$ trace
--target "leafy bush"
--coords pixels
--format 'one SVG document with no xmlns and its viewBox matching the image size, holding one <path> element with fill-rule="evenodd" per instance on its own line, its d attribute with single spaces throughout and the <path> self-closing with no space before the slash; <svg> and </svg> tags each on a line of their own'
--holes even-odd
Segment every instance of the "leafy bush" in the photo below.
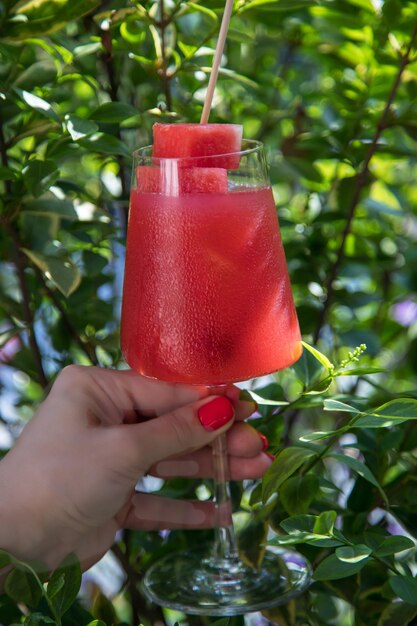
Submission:
<svg viewBox="0 0 417 626">
<path fill-rule="evenodd" d="M 417 450 L 417 251 L 417 8 L 415 3 L 397 0 L 237 0 L 212 114 L 211 121 L 243 123 L 245 136 L 263 140 L 269 149 L 272 181 L 302 330 L 308 344 L 300 361 L 255 393 L 260 396 L 258 428 L 267 435 L 277 459 L 260 485 L 234 486 L 235 501 L 246 521 L 242 551 L 249 543 L 259 559 L 267 529 L 274 529 L 272 544 L 295 545 L 315 566 L 314 584 L 300 599 L 265 615 L 277 624 L 396 626 L 417 623 L 417 586 L 415 561 Z M 4 423 L 14 434 L 30 416 L 56 372 L 71 362 L 122 367 L 118 336 L 121 272 L 129 189 L 130 155 L 135 147 L 149 143 L 153 121 L 198 121 L 223 4 L 216 0 L 137 2 L 86 0 L 6 0 L 0 3 L 0 177 L 1 253 L 0 322 Z M 172 621 L 172 616 L 145 601 L 138 589 L 141 573 L 156 557 L 183 545 L 197 545 L 208 533 L 175 531 L 169 534 L 123 532 L 113 550 L 127 576 L 125 585 L 111 601 L 97 588 L 86 609 L 74 601 L 80 580 L 76 564 L 59 570 L 47 585 L 24 564 L 17 564 L 0 600 L 0 624 L 131 624 Z M 199 483 L 179 480 L 165 482 L 160 491 L 194 496 Z M 182 617 L 191 624 L 208 623 L 208 618 Z M 2 552 L 1 566 L 11 557 Z"/>
</svg>

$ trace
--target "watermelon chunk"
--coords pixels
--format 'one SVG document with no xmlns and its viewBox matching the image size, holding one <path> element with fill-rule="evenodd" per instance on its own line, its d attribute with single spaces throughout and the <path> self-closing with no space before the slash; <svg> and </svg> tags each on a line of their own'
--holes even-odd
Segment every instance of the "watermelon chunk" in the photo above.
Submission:
<svg viewBox="0 0 417 626">
<path fill-rule="evenodd" d="M 239 165 L 239 157 L 230 153 L 241 151 L 242 126 L 234 124 L 167 124 L 155 123 L 153 127 L 153 156 L 161 158 L 178 158 L 185 159 L 182 165 L 191 165 L 191 161 L 187 161 L 187 157 L 207 157 L 213 155 L 227 155 L 214 158 L 201 158 L 194 164 L 200 167 L 209 167 L 231 169 L 237 169 Z"/>
<path fill-rule="evenodd" d="M 137 166 L 137 191 L 145 193 L 160 193 L 175 196 L 182 194 L 193 193 L 227 193 L 228 189 L 228 185 L 227 170 L 222 168 L 162 168 L 158 166 Z"/>
</svg>

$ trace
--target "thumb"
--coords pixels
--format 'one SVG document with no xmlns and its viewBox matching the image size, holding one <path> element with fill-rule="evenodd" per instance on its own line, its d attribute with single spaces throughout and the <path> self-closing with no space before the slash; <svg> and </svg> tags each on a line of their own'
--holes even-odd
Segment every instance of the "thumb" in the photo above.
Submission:
<svg viewBox="0 0 417 626">
<path fill-rule="evenodd" d="M 121 426 L 125 439 L 126 447 L 133 448 L 132 468 L 138 473 L 145 472 L 154 464 L 169 457 L 183 454 L 188 451 L 198 449 L 207 445 L 232 425 L 234 417 L 234 406 L 226 396 L 210 396 L 195 403 L 178 408 L 166 414 L 139 424 Z"/>
</svg>

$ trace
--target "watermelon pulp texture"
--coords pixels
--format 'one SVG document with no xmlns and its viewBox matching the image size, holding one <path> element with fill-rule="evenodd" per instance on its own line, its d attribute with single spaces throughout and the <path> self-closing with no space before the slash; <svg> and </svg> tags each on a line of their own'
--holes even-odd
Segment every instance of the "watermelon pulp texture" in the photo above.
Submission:
<svg viewBox="0 0 417 626">
<path fill-rule="evenodd" d="M 198 159 L 198 166 L 231 169 L 235 169 L 239 167 L 240 156 L 229 154 L 241 151 L 242 131 L 242 126 L 234 124 L 165 124 L 155 123 L 153 127 L 153 147 L 152 156 L 158 158 L 173 158 L 182 159 L 182 165 L 192 165 L 192 160 L 188 161 L 187 157 L 210 157 Z M 215 157 L 213 155 L 226 155 Z"/>
<path fill-rule="evenodd" d="M 137 182 L 137 187 L 138 191 L 146 193 L 160 193 L 165 195 L 176 196 L 186 193 L 226 193 L 228 188 L 227 170 L 222 168 L 177 168 L 175 161 L 171 164 L 175 167 L 166 167 L 167 162 L 165 161 L 158 166 L 138 166 L 136 170 Z"/>
<path fill-rule="evenodd" d="M 132 189 L 128 234 L 122 316 L 122 350 L 126 360 L 132 368 L 145 375 L 167 381 L 203 384 L 214 384 L 248 379 L 287 367 L 301 355 L 301 339 L 271 189 L 263 188 L 217 193 L 190 193 L 177 197 Z"/>
</svg>

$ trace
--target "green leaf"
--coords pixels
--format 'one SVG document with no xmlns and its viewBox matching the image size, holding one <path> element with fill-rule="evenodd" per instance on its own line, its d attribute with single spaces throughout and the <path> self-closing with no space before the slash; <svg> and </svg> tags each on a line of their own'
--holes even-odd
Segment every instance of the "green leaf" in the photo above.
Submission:
<svg viewBox="0 0 417 626">
<path fill-rule="evenodd" d="M 7 25 L 7 39 L 13 39 L 20 40 L 38 35 L 45 35 L 63 28 L 67 23 L 78 18 L 90 12 L 101 3 L 97 0 L 36 0 L 36 2 L 29 0 L 22 0 L 14 10 L 14 16 L 9 21 Z"/>
<path fill-rule="evenodd" d="M 377 488 L 386 505 L 388 505 L 388 500 L 387 496 L 372 472 L 364 463 L 352 457 L 346 455 L 335 453 L 331 453 L 329 456 L 342 463 L 348 466 L 360 476 Z"/>
<path fill-rule="evenodd" d="M 42 587 L 32 572 L 25 568 L 16 565 L 12 571 L 7 575 L 4 588 L 7 595 L 13 599 L 17 603 L 22 602 L 31 607 L 37 606 L 41 599 L 42 595 Z"/>
<path fill-rule="evenodd" d="M 35 110 L 41 114 L 59 123 L 61 122 L 59 117 L 52 107 L 50 103 L 36 95 L 25 90 L 15 88 L 15 90 L 26 105 Z"/>
<path fill-rule="evenodd" d="M 303 476 L 302 475 L 291 477 L 281 486 L 280 493 L 280 500 L 289 515 L 305 514 L 316 495 L 319 487 L 319 482 L 317 478 L 314 474 L 310 473 Z"/>
<path fill-rule="evenodd" d="M 279 524 L 287 533 L 302 532 L 313 533 L 315 524 L 317 520 L 317 516 L 311 515 L 296 515 L 285 519 Z"/>
<path fill-rule="evenodd" d="M 287 537 L 278 537 L 278 540 L 274 538 L 273 543 L 277 540 L 277 544 L 282 543 L 307 543 L 310 545 L 325 547 L 331 547 L 343 545 L 346 541 L 339 531 L 337 531 L 338 536 L 333 536 L 336 532 L 333 528 L 336 517 L 336 512 L 332 511 L 325 511 L 320 516 L 306 515 L 301 515 L 293 516 L 282 521 L 279 525 L 290 535 Z"/>
<path fill-rule="evenodd" d="M 301 356 L 291 367 L 297 377 L 303 384 L 305 389 L 311 388 L 325 372 L 321 363 L 307 350 L 304 350 Z"/>
<path fill-rule="evenodd" d="M 337 548 L 335 553 L 338 559 L 344 562 L 349 563 L 357 563 L 370 556 L 372 552 L 368 545 L 358 544 L 354 546 L 346 546 Z"/>
<path fill-rule="evenodd" d="M 253 519 L 239 532 L 238 537 L 239 554 L 244 562 L 245 562 L 255 569 L 259 569 L 265 552 L 265 544 L 269 528 L 269 526 L 266 520 L 261 520 Z"/>
<path fill-rule="evenodd" d="M 5 551 L 0 549 L 0 569 L 2 569 L 8 566 L 12 562 L 12 558 L 10 554 L 9 554 Z"/>
<path fill-rule="evenodd" d="M 387 606 L 382 613 L 378 621 L 377 626 L 408 626 L 417 614 L 417 607 L 407 603 L 395 601 Z"/>
<path fill-rule="evenodd" d="M 331 411 L 358 413 L 358 409 L 352 406 L 340 401 L 332 399 L 325 399 L 323 405 L 324 410 Z"/>
<path fill-rule="evenodd" d="M 378 548 L 375 552 L 375 556 L 383 557 L 391 555 L 401 551 L 410 549 L 415 547 L 415 543 L 410 538 L 403 536 L 399 535 L 395 535 L 386 538 Z"/>
<path fill-rule="evenodd" d="M 76 599 L 81 585 L 81 571 L 79 562 L 74 555 L 69 555 L 60 565 L 58 569 L 53 572 L 47 587 L 47 594 L 57 614 L 61 616 L 69 609 Z"/>
<path fill-rule="evenodd" d="M 337 376 L 364 376 L 370 374 L 381 373 L 386 371 L 386 369 L 379 367 L 358 367 L 356 368 L 346 369 L 340 372 L 336 373 Z"/>
<path fill-rule="evenodd" d="M 333 534 L 334 525 L 336 521 L 337 515 L 336 511 L 331 510 L 322 512 L 317 518 L 314 524 L 313 531 L 314 533 L 324 535 L 329 535 L 329 536 Z"/>
<path fill-rule="evenodd" d="M 35 197 L 39 196 L 50 188 L 59 177 L 60 173 L 55 163 L 50 160 L 31 160 L 23 170 L 23 179 L 28 189 Z"/>
<path fill-rule="evenodd" d="M 93 122 L 89 120 L 73 115 L 65 115 L 66 126 L 69 133 L 74 141 L 76 141 L 82 138 L 97 132 L 99 127 Z"/>
<path fill-rule="evenodd" d="M 97 133 L 91 136 L 84 137 L 78 141 L 80 145 L 90 151 L 107 155 L 121 156 L 130 157 L 130 151 L 127 147 L 126 144 L 119 139 L 111 135 L 103 133 Z"/>
<path fill-rule="evenodd" d="M 345 455 L 337 453 L 332 453 L 328 456 L 333 458 L 339 462 L 346 465 L 373 485 L 379 489 L 381 488 L 377 480 L 369 468 L 361 461 L 350 456 Z"/>
<path fill-rule="evenodd" d="M 370 557 L 366 557 L 359 561 L 354 563 L 341 561 L 334 553 L 324 559 L 318 566 L 315 571 L 313 577 L 314 579 L 319 581 L 332 580 L 336 580 L 351 576 L 359 572 L 365 565 L 368 561 Z"/>
<path fill-rule="evenodd" d="M 303 347 L 307 349 L 316 359 L 324 367 L 329 370 L 335 369 L 334 368 L 334 366 L 327 357 L 314 347 L 303 341 L 302 342 Z"/>
<path fill-rule="evenodd" d="M 118 622 L 116 613 L 115 608 L 112 601 L 104 594 L 100 590 L 96 590 L 94 594 L 94 599 L 92 608 L 91 613 L 97 618 L 103 620 L 104 623 L 109 624 L 115 624 Z"/>
<path fill-rule="evenodd" d="M 218 17 L 216 13 L 210 9 L 202 5 L 193 2 L 189 2 L 188 5 L 192 10 L 202 13 L 210 18 L 214 24 L 218 22 Z"/>
<path fill-rule="evenodd" d="M 317 4 L 317 0 L 252 0 L 243 6 L 240 12 L 247 11 L 251 9 L 261 9 L 266 11 L 279 12 L 293 11 L 313 6 Z"/>
<path fill-rule="evenodd" d="M 296 545 L 302 543 L 317 547 L 328 548 L 344 545 L 343 542 L 333 538 L 313 533 L 301 532 L 297 532 L 296 534 L 286 535 L 278 535 L 267 542 L 268 545 L 282 546 L 291 545 Z"/>
<path fill-rule="evenodd" d="M 71 260 L 67 259 L 43 255 L 37 252 L 36 253 L 25 248 L 21 249 L 35 265 L 44 273 L 47 278 L 51 280 L 62 293 L 67 297 L 73 293 L 81 283 L 81 276 L 77 267 L 73 264 Z"/>
<path fill-rule="evenodd" d="M 51 199 L 47 198 L 43 198 L 39 200 L 32 200 L 25 202 L 22 213 L 26 212 L 38 215 L 52 216 L 56 216 L 73 221 L 78 219 L 77 211 L 75 211 L 73 203 L 67 200 Z"/>
<path fill-rule="evenodd" d="M 311 433 L 305 434 L 298 439 L 303 442 L 312 442 L 319 441 L 330 438 L 343 433 L 347 431 L 344 427 L 333 431 L 319 431 Z"/>
<path fill-rule="evenodd" d="M 367 428 L 388 427 L 408 421 L 413 420 L 417 420 L 417 400 L 410 398 L 400 398 L 389 402 L 364 414 L 355 421 L 354 427 Z"/>
<path fill-rule="evenodd" d="M 14 180 L 16 176 L 16 174 L 8 167 L 0 166 L 0 180 Z"/>
<path fill-rule="evenodd" d="M 44 624 L 56 624 L 56 621 L 49 617 L 43 614 L 38 612 L 31 613 L 25 620 L 24 626 L 41 626 Z"/>
<path fill-rule="evenodd" d="M 30 90 L 40 86 L 46 85 L 48 83 L 52 83 L 56 80 L 57 74 L 57 69 L 55 65 L 50 59 L 46 61 L 35 62 L 18 75 L 15 81 L 15 86 L 26 90 Z"/>
<path fill-rule="evenodd" d="M 394 593 L 400 598 L 406 602 L 413 605 L 417 605 L 417 579 L 410 576 L 394 576 L 389 578 L 389 583 Z"/>
<path fill-rule="evenodd" d="M 241 43 L 245 43 L 253 45 L 255 40 L 255 36 L 243 31 L 228 27 L 229 29 L 227 35 L 227 40 L 235 41 Z"/>
<path fill-rule="evenodd" d="M 239 399 L 245 401 L 252 401 L 256 402 L 259 406 L 286 406 L 290 403 L 286 401 L 277 401 L 264 398 L 260 396 L 254 392 L 246 389 L 241 391 L 239 395 Z"/>
<path fill-rule="evenodd" d="M 314 457 L 316 453 L 306 448 L 296 447 L 290 447 L 281 451 L 274 462 L 268 469 L 263 477 L 262 488 L 262 498 L 265 503 L 293 473 L 302 466 L 305 462 Z"/>
<path fill-rule="evenodd" d="M 51 579 L 48 585 L 47 590 L 47 595 L 49 599 L 53 599 L 60 591 L 63 587 L 65 583 L 65 578 L 63 573 L 61 573 L 58 577 L 58 575 Z"/>
<path fill-rule="evenodd" d="M 382 7 L 382 16 L 391 29 L 395 25 L 399 23 L 402 13 L 402 4 L 401 0 L 384 0 Z"/>
<path fill-rule="evenodd" d="M 99 122 L 116 123 L 121 122 L 131 117 L 138 115 L 139 111 L 135 107 L 123 102 L 107 102 L 91 112 L 90 119 Z"/>
<path fill-rule="evenodd" d="M 102 50 L 102 46 L 101 42 L 92 42 L 90 43 L 77 45 L 74 49 L 73 52 L 75 58 L 79 59 L 86 56 L 94 54 Z"/>
</svg>

